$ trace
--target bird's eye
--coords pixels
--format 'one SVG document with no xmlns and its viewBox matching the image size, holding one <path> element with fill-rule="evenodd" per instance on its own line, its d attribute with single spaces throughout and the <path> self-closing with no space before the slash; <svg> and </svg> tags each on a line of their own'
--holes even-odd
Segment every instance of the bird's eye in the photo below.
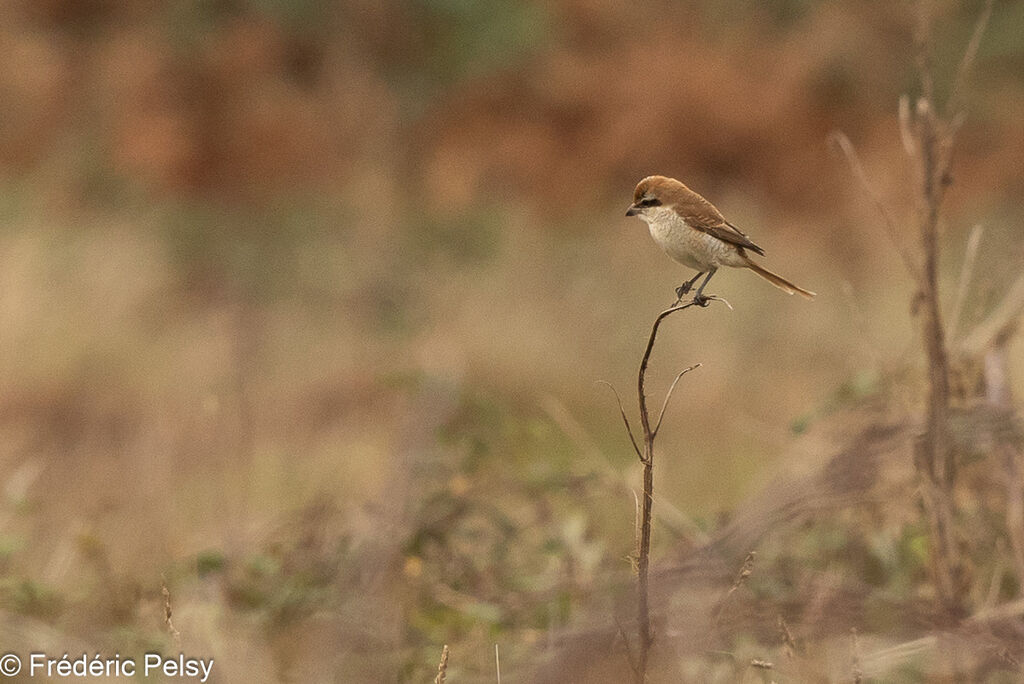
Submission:
<svg viewBox="0 0 1024 684">
<path fill-rule="evenodd" d="M 640 206 L 649 207 L 659 206 L 662 204 L 661 201 L 655 198 L 645 198 L 640 201 Z"/>
</svg>

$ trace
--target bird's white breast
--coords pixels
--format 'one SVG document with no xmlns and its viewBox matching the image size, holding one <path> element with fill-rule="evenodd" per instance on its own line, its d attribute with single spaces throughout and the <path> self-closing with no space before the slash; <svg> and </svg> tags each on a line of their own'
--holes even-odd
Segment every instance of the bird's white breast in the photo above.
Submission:
<svg viewBox="0 0 1024 684">
<path fill-rule="evenodd" d="M 706 271 L 717 266 L 744 266 L 745 264 L 735 246 L 691 227 L 672 208 L 658 207 L 644 217 L 648 224 L 653 239 L 672 259 L 684 265 L 699 271 Z"/>
</svg>

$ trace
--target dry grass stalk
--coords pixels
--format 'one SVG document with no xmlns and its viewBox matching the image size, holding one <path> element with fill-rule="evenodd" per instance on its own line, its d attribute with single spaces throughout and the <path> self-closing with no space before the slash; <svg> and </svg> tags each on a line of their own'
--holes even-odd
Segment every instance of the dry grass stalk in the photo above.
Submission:
<svg viewBox="0 0 1024 684">
<path fill-rule="evenodd" d="M 971 282 L 983 231 L 981 224 L 973 226 L 969 237 L 961 270 L 953 311 L 950 317 L 949 339 L 956 340 L 958 335 L 960 321 Z"/>
<path fill-rule="evenodd" d="M 855 177 L 865 194 L 871 201 L 883 219 L 885 227 L 891 242 L 902 260 L 907 271 L 918 285 L 921 281 L 921 270 L 914 256 L 900 237 L 902 233 L 895 219 L 868 178 L 854 146 L 847 136 L 842 131 L 833 131 L 829 138 L 845 157 Z"/>
<path fill-rule="evenodd" d="M 1021 275 L 1008 290 L 1002 300 L 983 321 L 974 328 L 963 340 L 959 346 L 959 353 L 964 356 L 971 357 L 977 357 L 987 352 L 1006 328 L 1014 323 L 1024 312 L 1024 275 Z"/>
<path fill-rule="evenodd" d="M 777 620 L 777 624 L 783 643 L 785 656 L 787 660 L 792 660 L 797 655 L 797 645 L 789 626 L 783 617 L 780 615 Z"/>
<path fill-rule="evenodd" d="M 729 598 L 740 588 L 744 585 L 753 572 L 755 559 L 757 555 L 755 551 L 750 551 L 746 556 L 736 577 L 733 583 L 722 598 L 716 610 L 714 620 L 709 634 L 712 636 L 717 633 L 721 618 Z"/>
<path fill-rule="evenodd" d="M 438 671 L 433 684 L 445 684 L 449 655 L 449 649 L 448 645 L 444 645 L 442 651 L 438 667 Z"/>
<path fill-rule="evenodd" d="M 983 623 L 1011 619 L 1019 619 L 1024 616 L 1024 599 L 1018 599 L 1013 601 L 996 606 L 990 609 L 979 611 L 966 620 L 964 622 L 968 624 L 975 623 Z"/>
<path fill-rule="evenodd" d="M 907 663 L 925 660 L 941 660 L 939 636 L 934 635 L 924 637 L 867 653 L 863 657 L 860 664 L 862 678 L 866 676 L 875 678 L 892 671 Z"/>
<path fill-rule="evenodd" d="M 860 684 L 863 679 L 863 670 L 861 666 L 861 661 L 860 648 L 857 630 L 854 627 L 851 631 L 852 643 L 851 647 L 852 653 L 852 665 L 851 670 L 854 684 Z"/>
<path fill-rule="evenodd" d="M 985 595 L 985 598 L 981 606 L 981 610 L 989 610 L 996 606 L 1001 586 L 1004 570 L 1003 554 L 1004 552 L 1004 544 L 1002 539 L 996 539 L 993 555 L 994 559 L 994 566 L 988 589 Z"/>
<path fill-rule="evenodd" d="M 956 475 L 949 431 L 950 392 L 950 368 L 946 334 L 940 309 L 940 291 L 938 277 L 940 251 L 939 236 L 942 202 L 952 181 L 951 168 L 955 137 L 966 116 L 963 93 L 992 10 L 993 0 L 987 0 L 959 66 L 944 113 L 940 112 L 936 102 L 932 58 L 932 1 L 919 0 L 915 36 L 916 57 L 921 91 L 913 105 L 908 97 L 901 98 L 899 110 L 900 133 L 903 146 L 914 166 L 917 178 L 917 190 L 914 194 L 918 205 L 916 254 L 907 253 L 896 237 L 904 232 L 896 229 L 895 222 L 872 188 L 850 141 L 841 133 L 833 134 L 833 140 L 845 154 L 854 174 L 884 218 L 887 229 L 908 270 L 914 277 L 917 288 L 914 298 L 914 310 L 919 315 L 928 375 L 928 388 L 924 431 L 915 447 L 914 460 L 930 533 L 932 574 L 939 608 L 950 616 L 963 614 L 961 586 L 963 573 L 954 526 L 955 510 L 953 491 Z M 965 262 L 963 279 L 969 277 L 973 256 Z M 954 327 L 962 304 L 961 293 L 954 317 Z"/>
<path fill-rule="evenodd" d="M 170 601 L 170 594 L 164 577 L 161 581 L 161 591 L 164 601 L 164 621 L 168 631 L 171 635 L 176 647 L 181 647 L 181 638 L 180 633 L 175 627 L 172 620 L 172 609 Z"/>
<path fill-rule="evenodd" d="M 751 551 L 746 556 L 736 580 L 728 592 L 727 597 L 733 593 L 744 584 L 753 572 L 754 561 L 757 555 L 755 551 Z"/>
<path fill-rule="evenodd" d="M 862 677 L 880 678 L 908 663 L 941 660 L 943 655 L 952 655 L 947 646 L 969 644 L 978 652 L 983 652 L 1021 671 L 1021 664 L 1018 657 L 1003 645 L 993 651 L 992 633 L 999 623 L 1017 623 L 1024 614 L 1024 598 L 981 610 L 963 620 L 955 630 L 934 632 L 926 636 L 860 654 L 859 638 L 854 635 L 854 656 L 855 668 L 859 667 Z M 952 671 L 966 674 L 972 671 L 962 663 L 958 668 L 954 658 Z M 1019 635 L 1019 628 L 1014 625 L 1013 632 Z M 946 681 L 947 673 L 941 681 Z"/>
</svg>

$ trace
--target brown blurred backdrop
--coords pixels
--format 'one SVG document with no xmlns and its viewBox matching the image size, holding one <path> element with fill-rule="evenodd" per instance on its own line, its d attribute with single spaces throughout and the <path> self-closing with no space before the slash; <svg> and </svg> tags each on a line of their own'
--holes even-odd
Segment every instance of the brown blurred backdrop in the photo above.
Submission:
<svg viewBox="0 0 1024 684">
<path fill-rule="evenodd" d="M 671 320 L 654 356 L 651 384 L 662 388 L 682 366 L 704 364 L 683 382 L 661 437 L 657 491 L 686 524 L 710 531 L 796 453 L 816 453 L 815 426 L 846 404 L 887 389 L 913 410 L 921 382 L 908 279 L 872 205 L 827 140 L 836 128 L 851 137 L 883 199 L 902 222 L 914 214 L 895 116 L 898 97 L 915 86 L 909 3 L 810 0 L 558 1 L 2 0 L 0 7 L 0 402 L 0 634 L 11 649 L 136 654 L 153 647 L 216 658 L 215 681 L 428 681 L 443 643 L 454 644 L 451 681 L 492 681 L 493 642 L 502 644 L 506 674 L 524 671 L 553 648 L 550 635 L 599 614 L 604 583 L 628 579 L 637 470 L 604 379 L 628 393 L 650 321 L 689 274 L 658 251 L 641 222 L 623 217 L 636 181 L 652 172 L 678 177 L 708 198 L 767 250 L 769 266 L 820 294 L 812 303 L 787 297 L 745 272 L 720 273 L 711 289 L 734 304 Z M 944 226 L 943 285 L 953 292 L 970 226 L 985 225 L 978 266 L 961 328 L 982 319 L 1020 271 L 1024 143 L 1024 3 L 998 2 L 977 63 Z M 939 2 L 936 65 L 944 93 L 981 2 Z M 162 578 L 170 588 L 180 650 L 163 624 Z M 656 530 L 655 548 L 670 549 L 672 536 Z M 1024 349 L 1015 341 L 1010 358 L 1020 370 Z"/>
</svg>

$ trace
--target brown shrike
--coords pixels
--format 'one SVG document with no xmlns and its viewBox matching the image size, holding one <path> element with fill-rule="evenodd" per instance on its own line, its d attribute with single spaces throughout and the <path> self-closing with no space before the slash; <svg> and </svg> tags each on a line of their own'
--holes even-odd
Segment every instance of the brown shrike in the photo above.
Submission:
<svg viewBox="0 0 1024 684">
<path fill-rule="evenodd" d="M 747 254 L 747 250 L 763 256 L 765 252 L 732 224 L 706 199 L 677 180 L 661 176 L 651 176 L 644 179 L 636 186 L 633 203 L 626 212 L 626 216 L 637 216 L 648 224 L 653 239 L 672 259 L 697 271 L 697 275 L 676 289 L 679 300 L 690 291 L 700 276 L 707 274 L 693 299 L 696 304 L 706 307 L 708 299 L 703 295 L 704 288 L 720 266 L 748 268 L 788 294 L 798 293 L 810 300 L 816 294 L 799 287 L 756 263 Z"/>
</svg>

